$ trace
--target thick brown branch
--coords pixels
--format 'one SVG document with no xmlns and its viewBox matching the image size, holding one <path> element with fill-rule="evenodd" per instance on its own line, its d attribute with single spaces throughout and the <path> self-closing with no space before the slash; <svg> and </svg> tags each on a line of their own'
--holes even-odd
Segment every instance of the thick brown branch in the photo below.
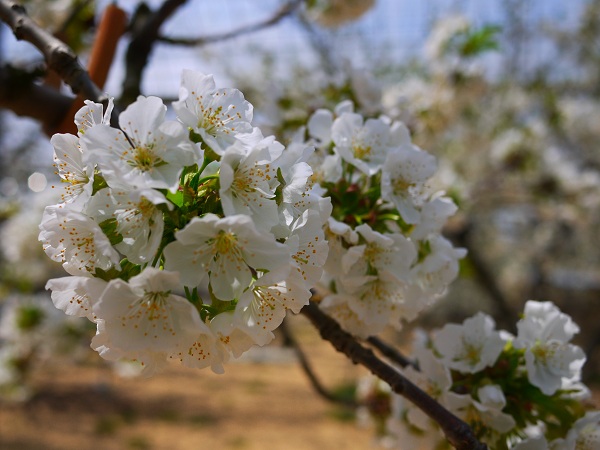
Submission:
<svg viewBox="0 0 600 450">
<path fill-rule="evenodd" d="M 0 18 L 10 26 L 17 39 L 29 42 L 35 46 L 43 55 L 49 68 L 58 73 L 62 80 L 71 87 L 75 93 L 80 93 L 85 97 L 96 102 L 106 101 L 105 97 L 97 86 L 93 83 L 74 52 L 65 44 L 37 25 L 27 14 L 23 6 L 11 0 L 0 0 Z"/>
<path fill-rule="evenodd" d="M 487 449 L 486 445 L 478 441 L 468 425 L 450 412 L 393 368 L 376 357 L 372 351 L 359 344 L 351 335 L 346 332 L 332 319 L 321 311 L 315 303 L 311 303 L 302 309 L 302 313 L 307 317 L 319 331 L 322 338 L 330 342 L 338 351 L 343 353 L 354 363 L 363 365 L 375 375 L 389 384 L 393 391 L 411 401 L 440 426 L 450 444 L 459 450 L 482 450 Z"/>
<path fill-rule="evenodd" d="M 261 30 L 267 28 L 276 24 L 286 17 L 292 14 L 305 0 L 292 0 L 285 4 L 280 8 L 270 17 L 257 23 L 241 27 L 237 29 L 227 32 L 210 36 L 199 37 L 195 38 L 173 38 L 162 36 L 159 37 L 160 41 L 168 44 L 184 46 L 201 46 L 210 43 L 222 41 Z"/>
<path fill-rule="evenodd" d="M 141 25 L 134 23 L 133 35 L 127 50 L 126 57 L 126 74 L 124 79 L 122 95 L 119 104 L 122 106 L 132 103 L 141 93 L 140 88 L 144 69 L 147 65 L 151 52 L 158 37 L 159 30 L 162 25 L 180 6 L 184 4 L 188 0 L 166 0 L 159 9 L 151 13 L 147 16 L 138 15 L 136 19 L 142 21 Z"/>
</svg>

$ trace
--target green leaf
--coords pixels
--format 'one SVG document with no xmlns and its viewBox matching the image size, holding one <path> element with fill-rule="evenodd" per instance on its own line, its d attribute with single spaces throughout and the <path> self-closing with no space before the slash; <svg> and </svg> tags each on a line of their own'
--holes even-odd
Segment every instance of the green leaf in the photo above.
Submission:
<svg viewBox="0 0 600 450">
<path fill-rule="evenodd" d="M 98 170 L 96 170 L 94 174 L 93 188 L 92 195 L 94 195 L 99 191 L 109 186 Z"/>
</svg>

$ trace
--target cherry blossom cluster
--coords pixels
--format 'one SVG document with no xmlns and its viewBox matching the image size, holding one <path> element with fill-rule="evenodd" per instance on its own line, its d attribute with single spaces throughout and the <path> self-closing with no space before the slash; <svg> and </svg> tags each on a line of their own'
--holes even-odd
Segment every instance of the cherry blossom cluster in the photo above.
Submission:
<svg viewBox="0 0 600 450">
<path fill-rule="evenodd" d="M 442 295 L 458 273 L 458 260 L 465 255 L 465 250 L 455 248 L 441 234 L 441 229 L 449 217 L 456 212 L 456 205 L 441 192 L 433 192 L 427 183 L 436 171 L 436 158 L 412 144 L 408 128 L 401 122 L 393 122 L 385 117 L 366 119 L 354 111 L 352 102 L 343 102 L 333 111 L 318 109 L 308 121 L 309 143 L 317 148 L 311 156 L 313 190 L 331 198 L 333 209 L 325 230 L 330 248 L 322 284 L 327 292 L 320 306 L 349 331 L 362 338 L 379 333 L 388 323 L 399 328 L 403 320 L 410 321 Z"/>
<path fill-rule="evenodd" d="M 585 356 L 581 348 L 571 343 L 572 338 L 579 330 L 578 326 L 551 302 L 527 301 L 523 315 L 517 324 L 517 336 L 496 329 L 493 319 L 485 314 L 479 313 L 460 324 L 448 324 L 429 337 L 423 333 L 417 335 L 414 351 L 415 364 L 402 370 L 405 376 L 452 412 L 469 424 L 480 439 L 494 449 L 508 449 L 563 450 L 581 448 L 597 448 L 600 444 L 600 412 L 586 412 L 581 401 L 589 395 L 589 391 L 580 381 L 581 369 L 585 361 Z M 410 448 L 433 448 L 444 440 L 435 423 L 422 411 L 396 394 L 388 394 L 388 406 L 386 415 L 374 417 L 384 423 L 388 440 L 392 436 L 404 445 L 411 441 Z M 376 382 L 371 387 L 381 394 L 390 391 Z"/>
<path fill-rule="evenodd" d="M 314 149 L 298 144 L 287 148 L 252 125 L 253 108 L 238 89 L 217 89 L 212 76 L 185 70 L 178 100 L 172 105 L 178 120 L 167 119 L 167 108 L 158 97 L 140 97 L 119 115 L 119 129 L 110 126 L 111 104 L 104 111 L 102 105 L 89 102 L 75 115 L 78 135 L 58 134 L 52 137 L 57 171 L 65 187 L 61 203 L 46 207 L 38 236 L 48 257 L 61 263 L 70 276 L 48 281 L 54 305 L 69 315 L 86 317 L 98 326 L 91 346 L 107 360 L 138 360 L 150 374 L 170 359 L 180 360 L 185 366 L 223 371 L 223 362 L 240 355 L 255 344 L 264 345 L 273 338 L 273 330 L 281 324 L 287 310 L 298 312 L 311 296 L 310 290 L 320 279 L 328 250 L 323 228 L 332 206 L 307 184 L 313 173 L 307 161 Z"/>
</svg>

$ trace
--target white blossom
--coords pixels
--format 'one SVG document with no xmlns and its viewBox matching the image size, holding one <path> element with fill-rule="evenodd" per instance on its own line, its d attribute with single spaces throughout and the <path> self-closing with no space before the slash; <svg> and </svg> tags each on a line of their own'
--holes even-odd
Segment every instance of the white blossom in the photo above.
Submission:
<svg viewBox="0 0 600 450">
<path fill-rule="evenodd" d="M 265 345 L 273 339 L 272 331 L 281 325 L 288 309 L 298 313 L 303 306 L 307 304 L 311 296 L 310 290 L 305 287 L 304 281 L 297 272 L 293 272 L 283 281 L 279 281 L 269 274 L 262 276 L 246 291 L 242 295 L 236 307 L 235 313 L 241 325 L 240 329 L 251 338 L 257 345 Z"/>
<path fill-rule="evenodd" d="M 307 124 L 309 135 L 317 140 L 318 144 L 323 145 L 328 145 L 331 141 L 331 128 L 333 124 L 334 117 L 332 111 L 325 109 L 317 109 L 311 116 Z"/>
<path fill-rule="evenodd" d="M 403 286 L 394 280 L 387 280 L 376 276 L 366 275 L 345 279 L 337 285 L 338 293 L 328 296 L 322 301 L 322 305 L 325 310 L 338 305 L 342 301 L 346 302 L 349 309 L 353 314 L 343 309 L 336 308 L 348 318 L 353 325 L 352 330 L 347 326 L 345 318 L 340 315 L 336 317 L 336 313 L 332 314 L 346 330 L 360 337 L 364 338 L 381 332 L 388 323 L 398 328 L 400 327 L 400 320 L 404 318 L 403 313 L 404 295 Z"/>
<path fill-rule="evenodd" d="M 100 223 L 112 219 L 116 220 L 116 231 L 123 239 L 114 245 L 115 249 L 119 251 L 133 263 L 140 264 L 152 262 L 163 236 L 164 225 L 163 212 L 157 205 L 165 204 L 171 210 L 171 206 L 164 195 L 155 189 L 125 189 L 121 190 L 106 188 L 96 193 L 92 198 L 88 206 L 89 213 Z"/>
<path fill-rule="evenodd" d="M 188 300 L 173 293 L 179 286 L 179 274 L 148 267 L 139 274 L 133 277 L 128 282 L 118 279 L 111 280 L 104 290 L 98 301 L 93 304 L 93 312 L 104 323 L 98 328 L 106 337 L 105 346 L 118 352 L 122 352 L 128 358 L 138 354 L 142 356 L 149 352 L 171 354 L 182 348 L 188 348 L 193 342 L 202 325 L 198 312 Z"/>
<path fill-rule="evenodd" d="M 426 242 L 429 252 L 424 259 L 416 264 L 411 268 L 413 281 L 420 288 L 428 295 L 433 296 L 438 296 L 443 294 L 448 286 L 457 276 L 459 272 L 459 267 L 458 260 L 466 255 L 466 250 L 461 248 L 456 248 L 445 238 L 438 234 L 431 235 Z"/>
<path fill-rule="evenodd" d="M 435 173 L 437 166 L 435 157 L 411 144 L 404 144 L 388 152 L 382 169 L 381 186 L 381 195 L 384 200 L 391 201 L 398 210 L 406 223 L 413 224 L 419 223 L 420 219 L 418 208 L 423 201 L 425 182 Z"/>
<path fill-rule="evenodd" d="M 170 355 L 174 359 L 178 359 L 184 366 L 192 368 L 204 368 L 210 366 L 213 371 L 220 374 L 224 373 L 223 363 L 228 360 L 228 355 L 224 351 L 218 340 L 217 336 L 211 330 L 209 324 L 202 323 L 198 330 L 194 339 L 190 346 Z M 230 314 L 224 314 L 226 318 L 230 318 Z"/>
<path fill-rule="evenodd" d="M 568 433 L 565 439 L 558 439 L 551 442 L 550 447 L 553 450 L 596 450 L 600 448 L 600 411 L 589 411 L 583 417 L 576 421 L 571 429 Z"/>
<path fill-rule="evenodd" d="M 410 234 L 410 238 L 417 240 L 424 239 L 432 233 L 439 233 L 449 217 L 455 214 L 458 208 L 450 198 L 438 196 L 427 201 L 421 206 L 419 211 L 420 217 L 414 228 Z"/>
<path fill-rule="evenodd" d="M 480 312 L 474 316 L 465 320 L 462 325 L 452 324 L 447 324 L 433 336 L 434 347 L 441 354 L 444 362 L 449 368 L 465 373 L 475 373 L 495 363 L 505 344 L 499 332 L 495 331 L 495 321 L 489 316 Z"/>
<path fill-rule="evenodd" d="M 56 308 L 61 310 L 67 315 L 79 317 L 86 317 L 91 321 L 96 322 L 96 317 L 93 312 L 92 305 L 98 301 L 108 282 L 97 278 L 78 276 L 71 276 L 56 279 L 52 279 L 48 281 L 45 288 L 52 291 L 51 296 L 53 303 Z"/>
<path fill-rule="evenodd" d="M 450 392 L 447 396 L 447 400 L 448 408 L 455 413 L 473 427 L 477 429 L 486 429 L 486 440 L 494 442 L 499 434 L 505 434 L 514 428 L 516 423 L 513 417 L 501 411 L 506 407 L 506 399 L 501 389 L 498 385 L 486 385 L 478 389 L 477 394 L 478 400 L 473 399 L 470 395 L 461 395 Z"/>
<path fill-rule="evenodd" d="M 216 347 L 224 363 L 231 357 L 238 358 L 255 344 L 254 340 L 244 331 L 245 329 L 236 319 L 234 311 L 229 311 L 217 315 L 208 323 L 211 330 L 216 337 Z"/>
<path fill-rule="evenodd" d="M 228 216 L 239 214 L 244 214 L 252 217 L 257 227 L 268 231 L 279 222 L 278 206 L 275 200 L 275 189 L 279 184 L 273 161 L 280 156 L 285 148 L 271 137 L 263 140 L 248 151 L 240 145 L 233 145 L 226 149 L 221 159 L 220 172 L 220 188 L 219 192 L 224 213 Z"/>
<path fill-rule="evenodd" d="M 410 277 L 410 269 L 417 256 L 417 252 L 412 242 L 399 233 L 390 233 L 382 234 L 371 229 L 370 225 L 362 224 L 354 229 L 365 240 L 365 244 L 350 247 L 342 259 L 342 267 L 345 273 L 342 278 L 347 276 L 351 278 L 362 276 L 376 272 L 378 276 L 400 282 L 407 282 Z"/>
<path fill-rule="evenodd" d="M 104 112 L 104 106 L 100 103 L 95 103 L 89 100 L 84 100 L 84 106 L 78 110 L 78 111 L 75 115 L 74 121 L 77 127 L 78 135 L 81 136 L 89 129 L 97 125 L 110 125 L 110 120 L 112 112 L 114 108 L 113 99 L 109 98 L 106 110 Z"/>
<path fill-rule="evenodd" d="M 335 144 L 335 149 L 345 161 L 351 164 L 367 175 L 373 175 L 380 170 L 392 145 L 389 125 L 379 119 L 369 119 L 365 121 L 361 115 L 353 113 L 346 113 L 335 119 L 332 128 L 332 139 Z"/>
<path fill-rule="evenodd" d="M 104 359 L 116 363 L 123 361 L 139 363 L 142 368 L 141 374 L 145 377 L 150 377 L 164 369 L 167 363 L 168 353 L 164 351 L 148 350 L 139 349 L 133 350 L 126 350 L 118 348 L 112 343 L 110 334 L 106 332 L 105 320 L 96 319 L 97 329 L 97 333 L 92 339 L 90 347 L 98 353 Z"/>
<path fill-rule="evenodd" d="M 342 266 L 342 260 L 347 251 L 344 244 L 357 244 L 359 239 L 358 233 L 345 223 L 336 220 L 330 217 L 325 228 L 325 236 L 329 246 L 328 257 L 324 267 L 327 274 L 334 276 L 341 276 L 344 272 Z"/>
<path fill-rule="evenodd" d="M 195 288 L 208 274 L 212 291 L 217 298 L 228 301 L 239 297 L 252 281 L 252 270 L 273 271 L 283 272 L 283 276 L 289 272 L 291 265 L 291 258 L 287 246 L 276 241 L 271 234 L 257 230 L 251 218 L 244 215 L 237 215 L 221 218 L 213 214 L 207 214 L 201 218 L 195 217 L 181 230 L 175 233 L 176 240 L 167 245 L 164 251 L 167 269 L 180 272 L 183 284 Z"/>
<path fill-rule="evenodd" d="M 140 97 L 119 115 L 119 125 L 123 131 L 105 126 L 94 126 L 86 131 L 81 140 L 86 149 L 87 163 L 96 162 L 110 187 L 116 187 L 124 185 L 140 189 L 146 188 L 167 189 L 175 192 L 179 185 L 179 177 L 183 168 L 196 163 L 200 156 L 199 149 L 188 140 L 185 128 L 177 121 L 165 121 L 166 107 L 158 97 Z"/>
<path fill-rule="evenodd" d="M 365 337 L 372 335 L 370 332 L 370 325 L 365 322 L 365 318 L 353 310 L 349 305 L 354 299 L 350 294 L 332 294 L 328 295 L 321 301 L 319 305 L 322 310 L 340 324 L 344 330 L 356 336 Z"/>
<path fill-rule="evenodd" d="M 517 323 L 518 335 L 512 344 L 517 348 L 524 348 L 527 372 L 530 382 L 541 389 L 547 395 L 551 395 L 559 389 L 565 380 L 578 379 L 585 359 L 585 354 L 581 348 L 568 343 L 579 330 L 578 326 L 572 321 L 570 317 L 563 313 L 551 302 L 539 302 L 530 300 L 525 304 L 524 317 Z"/>
<path fill-rule="evenodd" d="M 292 270 L 297 272 L 307 290 L 314 287 L 321 278 L 323 272 L 323 268 L 328 256 L 329 247 L 324 234 L 321 217 L 317 211 L 313 210 L 306 210 L 292 225 L 291 230 L 291 234 L 286 243 L 290 249 L 295 266 Z"/>
<path fill-rule="evenodd" d="M 78 201 L 83 203 L 90 198 L 92 193 L 94 173 L 94 169 L 93 165 L 86 165 L 83 160 L 83 154 L 77 137 L 70 134 L 54 134 L 51 139 L 51 143 L 54 148 L 54 163 L 62 183 L 66 185 L 64 188 L 64 192 L 61 196 L 62 201 L 68 203 Z"/>
<path fill-rule="evenodd" d="M 42 241 L 44 250 L 51 259 L 62 263 L 65 270 L 72 275 L 88 276 L 94 273 L 97 268 L 107 270 L 113 267 L 119 267 L 120 256 L 113 248 L 109 240 L 95 221 L 81 212 L 73 211 L 66 207 L 50 206 L 45 210 L 40 227 L 39 241 Z"/>
<path fill-rule="evenodd" d="M 179 101 L 172 103 L 178 117 L 184 125 L 199 134 L 207 145 L 217 154 L 222 155 L 227 147 L 233 144 L 238 138 L 250 143 L 256 143 L 262 136 L 258 129 L 254 130 L 251 124 L 253 113 L 253 106 L 245 100 L 243 95 L 238 89 L 217 89 L 212 75 L 207 75 L 189 70 L 184 70 L 182 76 Z"/>
</svg>

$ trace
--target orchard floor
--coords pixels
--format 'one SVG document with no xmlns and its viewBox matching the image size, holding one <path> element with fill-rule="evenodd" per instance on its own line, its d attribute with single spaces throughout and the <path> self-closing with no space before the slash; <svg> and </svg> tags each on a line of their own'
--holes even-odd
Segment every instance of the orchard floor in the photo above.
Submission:
<svg viewBox="0 0 600 450">
<path fill-rule="evenodd" d="M 191 370 L 172 364 L 165 372 L 150 379 L 118 377 L 108 366 L 98 363 L 96 354 L 91 359 L 95 363 L 58 365 L 47 363 L 31 380 L 37 392 L 27 403 L 0 403 L 0 450 L 117 450 L 150 449 L 154 450 L 221 449 L 261 450 L 368 449 L 376 448 L 371 430 L 357 426 L 354 417 L 345 410 L 326 401 L 315 393 L 290 350 L 274 345 L 254 351 L 242 361 L 228 364 L 224 375 L 216 375 L 209 370 Z M 353 365 L 320 339 L 303 317 L 295 317 L 290 325 L 324 384 L 333 389 L 349 384 L 365 373 L 362 368 Z"/>
</svg>

